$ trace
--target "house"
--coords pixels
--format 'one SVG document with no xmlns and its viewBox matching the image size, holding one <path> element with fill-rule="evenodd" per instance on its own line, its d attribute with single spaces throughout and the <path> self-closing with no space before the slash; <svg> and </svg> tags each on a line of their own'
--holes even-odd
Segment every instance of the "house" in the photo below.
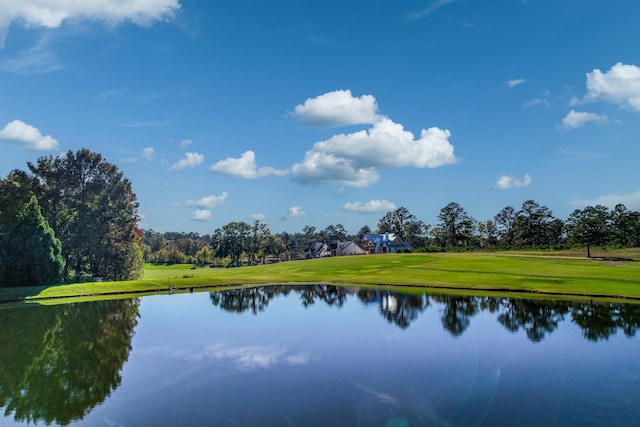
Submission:
<svg viewBox="0 0 640 427">
<path fill-rule="evenodd" d="M 332 256 L 361 255 L 369 253 L 361 247 L 352 241 L 348 242 L 338 241 L 330 245 L 331 255 Z"/>
<path fill-rule="evenodd" d="M 392 233 L 386 233 L 381 235 L 373 234 L 366 234 L 363 242 L 365 246 L 370 254 L 389 253 L 393 253 L 403 249 L 410 249 L 411 245 L 407 242 L 405 242 L 399 237 Z"/>
<path fill-rule="evenodd" d="M 331 252 L 329 246 L 322 242 L 316 242 L 309 247 L 305 252 L 304 259 L 311 259 L 327 257 L 331 256 Z"/>
</svg>

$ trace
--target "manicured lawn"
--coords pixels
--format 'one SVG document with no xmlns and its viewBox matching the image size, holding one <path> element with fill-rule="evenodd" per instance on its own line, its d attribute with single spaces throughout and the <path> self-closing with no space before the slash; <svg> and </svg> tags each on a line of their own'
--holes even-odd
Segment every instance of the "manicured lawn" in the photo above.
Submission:
<svg viewBox="0 0 640 427">
<path fill-rule="evenodd" d="M 99 295 L 135 292 L 142 293 L 167 292 L 169 288 L 176 290 L 203 287 L 274 283 L 318 283 L 403 285 L 504 292 L 524 292 L 558 295 L 629 298 L 640 299 L 640 261 L 602 260 L 571 258 L 580 255 L 566 252 L 511 253 L 455 253 L 372 255 L 330 258 L 315 260 L 289 262 L 270 265 L 225 269 L 209 268 L 191 269 L 189 265 L 166 266 L 146 266 L 144 279 L 125 282 L 109 282 L 12 289 L 0 288 L 0 300 L 33 299 Z"/>
</svg>

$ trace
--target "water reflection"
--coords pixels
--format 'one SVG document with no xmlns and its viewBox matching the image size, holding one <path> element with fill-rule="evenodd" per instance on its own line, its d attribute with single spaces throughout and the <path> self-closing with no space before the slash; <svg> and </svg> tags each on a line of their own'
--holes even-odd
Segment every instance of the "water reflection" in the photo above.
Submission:
<svg viewBox="0 0 640 427">
<path fill-rule="evenodd" d="M 0 323 L 3 329 L 3 344 L 0 348 L 0 406 L 4 408 L 5 416 L 13 416 L 16 421 L 29 423 L 43 421 L 47 424 L 55 423 L 65 425 L 84 416 L 120 385 L 121 379 L 120 371 L 131 350 L 131 341 L 138 318 L 139 299 L 44 307 L 25 307 L 17 309 L 0 309 Z"/>
<path fill-rule="evenodd" d="M 640 324 L 640 305 L 611 303 L 581 302 L 505 298 L 501 297 L 432 295 L 425 293 L 406 294 L 380 288 L 360 288 L 323 285 L 309 286 L 272 286 L 211 292 L 210 297 L 212 304 L 226 311 L 240 313 L 250 310 L 253 315 L 263 312 L 274 298 L 292 293 L 298 294 L 302 305 L 307 308 L 319 301 L 329 306 L 342 307 L 349 297 L 357 298 L 364 304 L 377 305 L 380 315 L 390 323 L 404 330 L 430 307 L 440 309 L 442 327 L 454 337 L 460 336 L 469 328 L 472 318 L 483 311 L 495 314 L 497 322 L 513 334 L 523 329 L 530 341 L 539 342 L 555 331 L 562 322 L 569 319 L 581 328 L 584 338 L 590 341 L 606 340 L 620 330 L 629 337 L 634 337 Z"/>
</svg>

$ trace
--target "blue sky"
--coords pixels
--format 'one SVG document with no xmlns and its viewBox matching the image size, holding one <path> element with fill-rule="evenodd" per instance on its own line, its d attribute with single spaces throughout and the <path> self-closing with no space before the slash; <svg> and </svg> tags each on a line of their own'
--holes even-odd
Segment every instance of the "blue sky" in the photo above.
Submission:
<svg viewBox="0 0 640 427">
<path fill-rule="evenodd" d="M 125 9 L 120 1 L 0 0 L 0 175 L 5 176 L 13 169 L 26 169 L 26 162 L 84 147 L 100 153 L 128 176 L 140 201 L 141 227 L 162 231 L 193 231 L 206 234 L 231 221 L 264 220 L 273 232 L 300 232 L 306 224 L 320 229 L 339 222 L 354 234 L 365 224 L 373 228 L 386 212 L 402 205 L 425 222 L 436 225 L 439 209 L 454 200 L 477 220 L 488 220 L 507 204 L 519 208 L 526 199 L 534 199 L 564 220 L 574 209 L 597 203 L 640 209 L 640 31 L 640 2 L 633 0 L 453 0 L 281 1 L 129 0 Z"/>
</svg>

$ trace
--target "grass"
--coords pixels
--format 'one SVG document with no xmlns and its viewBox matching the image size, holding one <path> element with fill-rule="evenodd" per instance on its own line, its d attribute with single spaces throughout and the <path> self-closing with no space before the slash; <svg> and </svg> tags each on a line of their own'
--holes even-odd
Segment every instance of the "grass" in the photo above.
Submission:
<svg viewBox="0 0 640 427">
<path fill-rule="evenodd" d="M 611 252 L 603 259 L 585 259 L 583 253 L 557 252 L 461 253 L 373 255 L 331 258 L 227 269 L 198 268 L 192 270 L 189 265 L 161 266 L 146 265 L 144 279 L 124 282 L 104 282 L 24 288 L 0 288 L 0 301 L 41 300 L 56 298 L 73 298 L 90 299 L 128 295 L 139 295 L 224 286 L 277 283 L 317 283 L 391 285 L 490 292 L 506 292 L 608 298 L 640 299 L 640 251 L 628 251 L 622 256 L 617 252 Z"/>
</svg>

